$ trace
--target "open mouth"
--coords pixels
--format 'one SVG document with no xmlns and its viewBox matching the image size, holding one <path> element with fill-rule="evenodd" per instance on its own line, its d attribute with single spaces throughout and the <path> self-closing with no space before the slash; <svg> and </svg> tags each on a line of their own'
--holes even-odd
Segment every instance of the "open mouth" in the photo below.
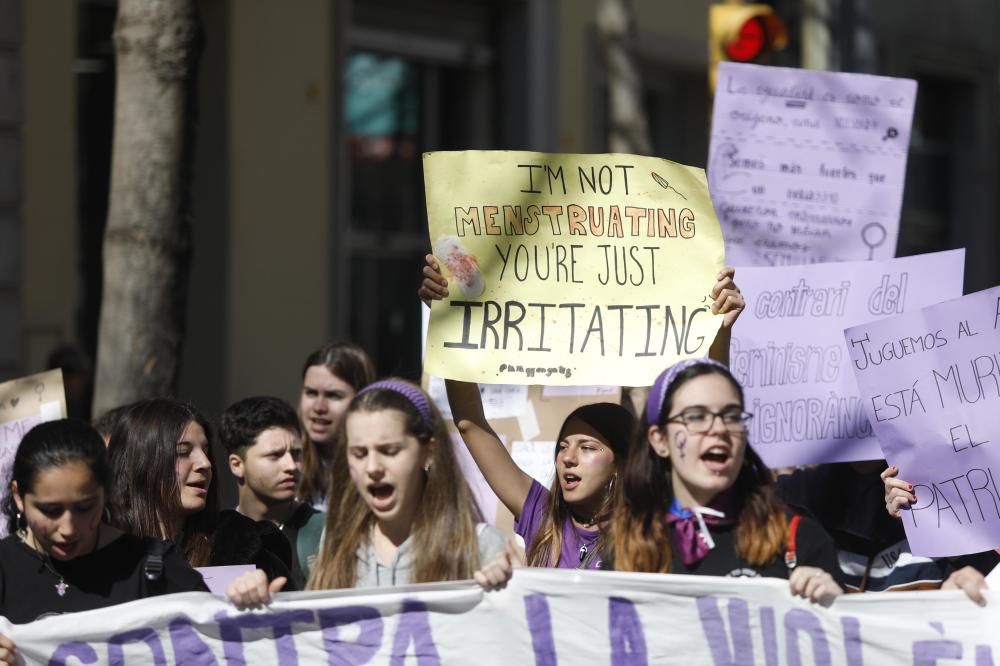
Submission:
<svg viewBox="0 0 1000 666">
<path fill-rule="evenodd" d="M 563 489 L 569 491 L 574 489 L 580 484 L 581 480 L 577 475 L 573 474 L 564 474 L 562 478 L 563 478 Z"/>
<path fill-rule="evenodd" d="M 370 484 L 367 488 L 369 494 L 373 501 L 373 507 L 377 509 L 385 509 L 390 508 L 393 501 L 395 489 L 393 485 L 384 483 L 378 483 L 376 484 Z"/>
<path fill-rule="evenodd" d="M 732 457 L 731 452 L 727 447 L 719 446 L 713 446 L 701 454 L 701 459 L 712 471 L 717 472 L 723 471 L 728 467 Z"/>
<path fill-rule="evenodd" d="M 324 429 L 330 427 L 332 424 L 332 420 L 324 418 L 316 417 L 310 417 L 308 420 L 310 424 L 317 429 Z"/>
</svg>

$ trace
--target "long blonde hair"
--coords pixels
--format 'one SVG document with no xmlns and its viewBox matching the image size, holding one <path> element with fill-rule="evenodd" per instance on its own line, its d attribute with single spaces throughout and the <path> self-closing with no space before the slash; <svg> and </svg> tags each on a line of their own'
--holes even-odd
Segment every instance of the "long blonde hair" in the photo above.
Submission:
<svg viewBox="0 0 1000 666">
<path fill-rule="evenodd" d="M 411 583 L 468 579 L 480 567 L 476 527 L 481 518 L 473 497 L 462 475 L 442 418 L 427 396 L 417 387 L 400 379 L 382 380 L 353 398 L 341 424 L 332 465 L 331 493 L 324 540 L 306 587 L 311 590 L 355 587 L 357 580 L 357 549 L 370 541 L 375 517 L 349 477 L 345 431 L 347 419 L 354 413 L 371 413 L 394 410 L 404 414 L 407 433 L 417 438 L 421 446 L 433 444 L 430 467 L 410 533 L 413 544 L 414 562 Z M 423 406 L 430 417 L 429 424 L 411 400 L 397 388 L 423 396 Z"/>
</svg>

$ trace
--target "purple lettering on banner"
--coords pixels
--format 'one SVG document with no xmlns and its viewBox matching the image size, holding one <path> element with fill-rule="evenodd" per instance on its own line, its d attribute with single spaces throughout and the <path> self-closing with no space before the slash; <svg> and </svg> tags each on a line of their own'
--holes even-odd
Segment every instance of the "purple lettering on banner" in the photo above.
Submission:
<svg viewBox="0 0 1000 666">
<path fill-rule="evenodd" d="M 784 621 L 786 640 L 786 656 L 788 663 L 792 666 L 800 666 L 803 662 L 799 650 L 799 632 L 804 633 L 810 637 L 812 646 L 812 659 L 805 662 L 819 666 L 829 666 L 831 662 L 831 654 L 829 645 L 819 618 L 812 612 L 802 609 L 792 609 L 785 614 Z"/>
<path fill-rule="evenodd" d="M 169 630 L 175 663 L 180 664 L 198 666 L 216 666 L 218 662 L 214 654 L 205 642 L 198 636 L 197 632 L 189 621 L 183 618 L 176 618 L 169 623 Z"/>
<path fill-rule="evenodd" d="M 939 659 L 961 659 L 963 654 L 963 648 L 961 643 L 957 641 L 941 640 L 925 640 L 921 641 L 914 641 L 912 645 L 912 666 L 936 666 Z"/>
<path fill-rule="evenodd" d="M 715 666 L 742 666 L 754 664 L 753 642 L 750 635 L 749 618 L 749 607 L 746 601 L 735 598 L 728 599 L 728 609 L 729 623 L 732 634 L 731 641 L 718 606 L 719 599 L 715 597 L 698 597 L 696 601 L 700 621 Z"/>
<path fill-rule="evenodd" d="M 557 666 L 557 660 L 549 608 L 546 598 L 543 594 L 529 594 L 524 597 L 526 619 L 531 637 L 536 666 Z"/>
<path fill-rule="evenodd" d="M 987 645 L 976 645 L 976 666 L 994 666 L 991 646 Z"/>
<path fill-rule="evenodd" d="M 315 620 L 312 610 L 296 610 L 294 611 L 272 612 L 261 614 L 245 614 L 229 617 L 224 612 L 217 614 L 215 618 L 219 625 L 220 637 L 223 642 L 224 656 L 228 666 L 246 666 L 243 649 L 243 637 L 242 633 L 244 629 L 271 629 L 276 648 L 279 666 L 294 666 L 298 664 L 298 657 L 295 645 L 292 626 L 296 624 L 313 624 Z"/>
<path fill-rule="evenodd" d="M 82 664 L 93 664 L 98 662 L 98 656 L 96 652 L 89 644 L 82 642 L 75 641 L 60 644 L 52 654 L 48 662 L 49 666 L 66 666 L 69 659 L 76 659 Z"/>
<path fill-rule="evenodd" d="M 156 631 L 148 627 L 141 628 L 117 634 L 108 639 L 108 663 L 112 666 L 125 665 L 125 660 L 122 646 L 128 643 L 137 642 L 144 642 L 150 648 L 154 663 L 158 666 L 166 666 L 166 659 L 162 644 Z"/>
<path fill-rule="evenodd" d="M 774 609 L 770 607 L 761 607 L 760 612 L 761 629 L 762 633 L 765 662 L 766 666 L 778 666 L 777 640 L 777 635 Z"/>
<path fill-rule="evenodd" d="M 375 654 L 382 643 L 383 631 L 382 618 L 375 608 L 364 606 L 344 606 L 346 607 L 317 610 L 317 615 L 322 632 L 324 648 L 328 656 L 329 664 L 335 666 L 353 666 L 367 663 Z M 359 637 L 354 641 L 344 641 L 338 635 L 338 627 L 355 623 L 360 627 Z"/>
<path fill-rule="evenodd" d="M 627 599 L 612 596 L 609 600 L 609 632 L 611 647 L 611 665 L 616 666 L 644 666 L 648 663 L 647 650 L 642 623 L 633 603 Z"/>
<path fill-rule="evenodd" d="M 844 646 L 845 654 L 848 666 L 863 666 L 862 642 L 860 628 L 860 622 L 856 617 L 846 616 L 841 618 L 842 629 L 844 636 Z"/>
<path fill-rule="evenodd" d="M 402 603 L 399 622 L 394 638 L 392 656 L 390 664 L 394 666 L 401 666 L 405 664 L 409 645 L 413 643 L 418 666 L 439 666 L 440 659 L 435 646 L 429 620 L 428 612 L 424 603 L 414 599 L 405 599 Z"/>
</svg>

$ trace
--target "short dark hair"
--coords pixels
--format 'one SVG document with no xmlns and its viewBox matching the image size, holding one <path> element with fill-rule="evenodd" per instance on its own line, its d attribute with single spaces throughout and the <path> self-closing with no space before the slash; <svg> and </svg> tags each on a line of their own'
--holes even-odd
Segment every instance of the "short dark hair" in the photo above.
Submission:
<svg viewBox="0 0 1000 666">
<path fill-rule="evenodd" d="M 219 431 L 221 440 L 227 454 L 235 454 L 244 457 L 247 449 L 254 445 L 261 433 L 272 428 L 279 428 L 287 430 L 301 437 L 302 433 L 298 416 L 293 408 L 286 402 L 278 398 L 269 396 L 257 396 L 243 399 L 231 405 L 222 413 Z"/>
<path fill-rule="evenodd" d="M 44 470 L 73 463 L 82 463 L 89 469 L 98 485 L 109 493 L 110 469 L 103 440 L 96 430 L 85 422 L 69 419 L 63 419 L 36 425 L 22 439 L 15 454 L 8 486 L 9 491 L 11 482 L 16 481 L 19 495 L 23 496 L 32 492 L 37 475 Z M 11 492 L 4 507 L 10 533 L 14 533 L 17 528 L 17 507 Z"/>
</svg>

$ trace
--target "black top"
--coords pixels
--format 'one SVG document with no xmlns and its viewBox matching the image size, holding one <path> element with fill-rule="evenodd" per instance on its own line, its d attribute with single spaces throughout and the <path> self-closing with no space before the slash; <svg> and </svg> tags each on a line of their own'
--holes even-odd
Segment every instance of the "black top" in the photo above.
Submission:
<svg viewBox="0 0 1000 666">
<path fill-rule="evenodd" d="M 153 543 L 153 539 L 143 539 L 127 534 L 121 534 L 109 543 L 90 553 L 65 562 L 44 557 L 14 534 L 0 540 L 0 614 L 15 624 L 26 623 L 51 615 L 96 609 L 161 594 L 207 590 L 202 577 L 188 565 L 181 555 L 170 545 L 163 551 L 163 572 L 158 582 L 146 581 L 144 565 Z M 66 587 L 59 586 L 61 576 Z M 57 588 L 66 592 L 60 596 Z"/>
<path fill-rule="evenodd" d="M 850 463 L 836 463 L 801 469 L 778 478 L 778 493 L 780 498 L 797 513 L 814 518 L 829 532 L 839 553 L 839 566 L 843 583 L 849 591 L 875 591 L 936 588 L 956 569 L 970 564 L 986 575 L 1000 560 L 995 551 L 950 558 L 929 558 L 912 555 L 901 520 L 889 516 L 885 507 L 883 482 L 879 473 L 886 465 L 856 466 Z"/>
<path fill-rule="evenodd" d="M 265 572 L 269 580 L 282 576 L 287 577 L 289 581 L 282 591 L 296 591 L 302 589 L 292 577 L 293 549 L 280 529 L 271 521 L 256 521 L 234 510 L 220 511 L 212 538 L 212 545 L 209 566 L 220 566 L 252 564 Z"/>
<path fill-rule="evenodd" d="M 770 577 L 788 579 L 790 572 L 785 562 L 785 547 L 781 553 L 763 566 L 754 565 L 738 556 L 735 545 L 735 524 L 723 525 L 710 525 L 709 529 L 716 546 L 700 561 L 689 567 L 685 565 L 676 541 L 676 531 L 669 527 L 673 546 L 671 573 L 740 577 Z M 832 539 L 816 521 L 803 517 L 800 521 L 796 535 L 796 550 L 797 566 L 808 566 L 817 567 L 829 573 L 840 582 L 835 546 Z"/>
</svg>

